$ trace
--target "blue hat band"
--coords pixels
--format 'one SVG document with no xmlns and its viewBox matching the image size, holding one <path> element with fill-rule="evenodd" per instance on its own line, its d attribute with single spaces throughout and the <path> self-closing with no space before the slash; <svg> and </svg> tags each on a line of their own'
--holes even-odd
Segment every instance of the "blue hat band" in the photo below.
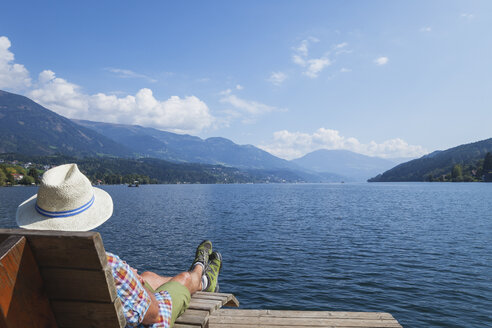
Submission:
<svg viewBox="0 0 492 328">
<path fill-rule="evenodd" d="M 49 211 L 45 210 L 38 206 L 36 202 L 35 208 L 38 213 L 44 216 L 52 218 L 58 218 L 69 217 L 74 216 L 83 212 L 90 208 L 94 202 L 95 198 L 94 194 L 89 202 L 88 202 L 80 207 L 77 208 L 72 210 L 62 211 Z"/>
</svg>

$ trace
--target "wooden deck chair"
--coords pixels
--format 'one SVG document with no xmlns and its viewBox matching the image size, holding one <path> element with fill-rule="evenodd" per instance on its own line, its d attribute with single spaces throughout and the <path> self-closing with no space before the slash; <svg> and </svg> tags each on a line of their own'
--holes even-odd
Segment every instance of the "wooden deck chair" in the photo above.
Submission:
<svg viewBox="0 0 492 328">
<path fill-rule="evenodd" d="M 60 232 L 17 229 L 0 229 L 0 328 L 49 327 L 124 327 L 126 323 L 121 303 L 117 296 L 116 289 L 111 270 L 108 265 L 101 237 L 98 232 Z M 199 292 L 193 295 L 188 309 L 176 322 L 175 328 L 206 327 L 210 314 L 223 306 L 238 307 L 239 303 L 233 294 Z"/>
<path fill-rule="evenodd" d="M 117 296 L 115 284 L 107 261 L 101 237 L 98 232 L 61 232 L 14 229 L 0 229 L 0 328 L 45 327 L 124 327 L 126 323 L 121 303 Z"/>
</svg>

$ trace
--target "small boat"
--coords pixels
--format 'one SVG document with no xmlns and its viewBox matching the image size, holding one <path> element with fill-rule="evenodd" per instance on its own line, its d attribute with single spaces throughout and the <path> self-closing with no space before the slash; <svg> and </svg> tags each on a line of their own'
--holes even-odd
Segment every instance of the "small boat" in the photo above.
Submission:
<svg viewBox="0 0 492 328">
<path fill-rule="evenodd" d="M 139 181 L 135 180 L 134 182 L 129 184 L 128 187 L 139 187 Z"/>
</svg>

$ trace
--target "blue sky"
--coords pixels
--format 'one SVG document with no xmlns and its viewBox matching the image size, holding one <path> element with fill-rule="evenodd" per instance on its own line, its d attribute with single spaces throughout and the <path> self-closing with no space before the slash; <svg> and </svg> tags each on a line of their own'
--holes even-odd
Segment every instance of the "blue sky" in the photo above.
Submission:
<svg viewBox="0 0 492 328">
<path fill-rule="evenodd" d="M 492 137 L 490 122 L 492 118 L 492 1 L 282 1 L 144 1 L 58 1 L 12 1 L 3 4 L 0 13 L 0 89 L 21 93 L 67 117 L 146 126 L 203 137 L 222 136 L 241 144 L 253 144 L 286 159 L 296 158 L 316 149 L 346 149 L 373 156 L 390 157 L 416 157 L 432 151 Z"/>
</svg>

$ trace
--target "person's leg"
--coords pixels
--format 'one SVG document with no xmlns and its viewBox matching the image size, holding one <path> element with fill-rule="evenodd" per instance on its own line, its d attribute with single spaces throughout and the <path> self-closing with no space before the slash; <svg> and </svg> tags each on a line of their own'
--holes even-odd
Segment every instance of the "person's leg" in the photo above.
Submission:
<svg viewBox="0 0 492 328">
<path fill-rule="evenodd" d="M 141 276 L 152 288 L 152 289 L 156 290 L 160 287 L 166 283 L 170 281 L 174 281 L 179 283 L 186 287 L 189 291 L 191 295 L 197 291 L 202 290 L 202 278 L 203 268 L 198 265 L 190 272 L 183 272 L 173 277 L 169 277 L 161 276 L 153 272 L 147 271 L 142 273 Z"/>
<path fill-rule="evenodd" d="M 198 247 L 195 255 L 195 259 L 189 271 L 180 273 L 174 277 L 166 277 L 160 276 L 152 272 L 145 272 L 140 276 L 145 280 L 145 285 L 149 290 L 154 292 L 167 291 L 171 297 L 172 303 L 172 313 L 171 326 L 173 326 L 175 321 L 188 307 L 192 294 L 203 289 L 202 280 L 204 269 L 208 265 L 209 255 L 212 254 L 212 243 L 206 239 Z"/>
<path fill-rule="evenodd" d="M 186 287 L 189 291 L 191 295 L 198 291 L 202 290 L 202 281 L 203 267 L 199 265 L 196 265 L 191 272 L 187 271 L 188 272 L 183 272 L 174 277 L 171 278 L 170 281 L 174 281 L 179 283 Z"/>
<path fill-rule="evenodd" d="M 188 307 L 191 299 L 191 295 L 202 289 L 202 282 L 201 278 L 203 271 L 202 266 L 196 265 L 192 272 L 183 272 L 172 278 L 166 277 L 161 277 L 153 273 L 147 273 L 141 274 L 145 279 L 150 277 L 151 281 L 145 281 L 146 287 L 153 287 L 149 291 L 158 292 L 165 291 L 171 296 L 172 303 L 171 326 L 173 326 L 176 319 L 183 314 Z M 167 281 L 159 286 L 154 284 L 167 280 Z"/>
</svg>

